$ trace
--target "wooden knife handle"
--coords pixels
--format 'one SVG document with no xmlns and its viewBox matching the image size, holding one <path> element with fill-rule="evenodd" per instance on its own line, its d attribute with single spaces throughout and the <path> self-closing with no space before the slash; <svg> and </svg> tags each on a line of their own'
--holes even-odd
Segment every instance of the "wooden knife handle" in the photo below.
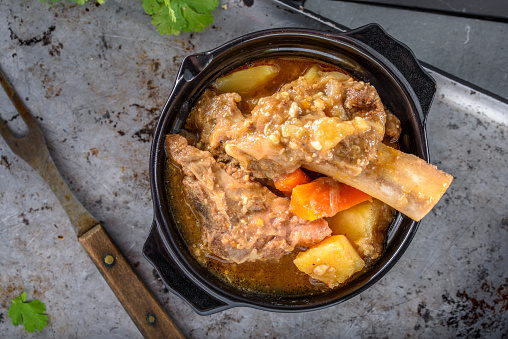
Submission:
<svg viewBox="0 0 508 339">
<path fill-rule="evenodd" d="M 141 333 L 146 338 L 184 338 L 184 337 L 152 294 L 147 288 L 140 278 L 130 265 L 102 226 L 98 224 L 78 238 L 80 242 L 131 318 Z"/>
</svg>

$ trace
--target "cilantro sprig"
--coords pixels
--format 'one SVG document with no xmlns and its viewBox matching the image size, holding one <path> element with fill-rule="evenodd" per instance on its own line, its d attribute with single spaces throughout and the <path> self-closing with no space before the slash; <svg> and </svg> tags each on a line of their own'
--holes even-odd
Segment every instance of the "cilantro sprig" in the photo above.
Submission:
<svg viewBox="0 0 508 339">
<path fill-rule="evenodd" d="M 161 35 L 178 35 L 182 32 L 195 32 L 203 30 L 204 28 L 213 23 L 214 19 L 212 12 L 219 6 L 219 0 L 141 0 L 144 11 L 152 17 L 152 23 Z M 82 5 L 89 0 L 70 0 Z M 56 2 L 59 0 L 39 0 L 47 3 Z M 101 5 L 106 0 L 95 0 Z"/>
<path fill-rule="evenodd" d="M 23 292 L 20 296 L 12 300 L 12 304 L 8 311 L 8 317 L 12 317 L 12 324 L 16 326 L 23 324 L 25 328 L 28 332 L 32 333 L 36 330 L 40 331 L 47 326 L 48 316 L 45 314 L 46 308 L 45 304 L 36 299 L 26 303 L 26 292 Z"/>
<path fill-rule="evenodd" d="M 212 11 L 216 9 L 219 3 L 218 0 L 142 0 L 144 9 L 146 13 L 152 16 L 152 24 L 157 27 L 157 31 L 161 34 L 166 34 L 177 35 L 183 32 L 188 32 L 201 31 L 207 26 L 213 23 L 214 19 Z"/>
</svg>

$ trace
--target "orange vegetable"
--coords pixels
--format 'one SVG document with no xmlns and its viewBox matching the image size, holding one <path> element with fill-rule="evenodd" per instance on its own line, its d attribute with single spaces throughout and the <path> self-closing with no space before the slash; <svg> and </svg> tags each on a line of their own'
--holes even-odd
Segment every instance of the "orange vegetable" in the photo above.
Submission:
<svg viewBox="0 0 508 339">
<path fill-rule="evenodd" d="M 274 180 L 275 187 L 280 191 L 287 195 L 291 195 L 293 188 L 297 186 L 309 183 L 311 180 L 304 171 L 299 168 L 297 170 L 291 173 L 282 176 Z"/>
<path fill-rule="evenodd" d="M 325 217 L 329 217 L 333 216 L 340 211 L 347 209 L 366 200 L 371 200 L 371 196 L 359 190 L 328 177 L 321 177 L 307 184 L 297 186 L 293 190 L 291 198 L 291 209 L 293 213 L 302 218 L 310 221 Z"/>
</svg>

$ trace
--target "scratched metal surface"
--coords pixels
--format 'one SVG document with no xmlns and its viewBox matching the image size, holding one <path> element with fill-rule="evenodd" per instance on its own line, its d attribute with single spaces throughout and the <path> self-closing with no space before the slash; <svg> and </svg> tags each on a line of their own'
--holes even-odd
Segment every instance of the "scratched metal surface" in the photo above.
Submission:
<svg viewBox="0 0 508 339">
<path fill-rule="evenodd" d="M 100 8 L 91 3 L 83 7 L 60 3 L 51 7 L 33 0 L 14 1 L 0 0 L 0 66 L 26 103 L 42 129 L 56 164 L 80 201 L 99 219 L 187 337 L 196 338 L 230 338 L 391 337 L 414 336 L 427 338 L 461 336 L 499 337 L 507 333 L 508 247 L 508 204 L 504 190 L 508 183 L 507 163 L 508 105 L 434 72 L 438 85 L 438 93 L 427 123 L 432 162 L 457 177 L 447 195 L 423 221 L 409 249 L 391 271 L 376 285 L 346 303 L 323 310 L 297 314 L 272 313 L 245 308 L 228 310 L 206 317 L 196 315 L 185 302 L 168 292 L 141 255 L 141 249 L 152 219 L 147 163 L 152 131 L 160 110 L 170 91 L 180 62 L 185 55 L 210 49 L 238 35 L 266 27 L 301 26 L 320 28 L 319 24 L 278 8 L 272 2 L 257 0 L 253 7 L 246 7 L 242 1 L 228 1 L 226 9 L 217 9 L 215 26 L 200 33 L 169 37 L 159 36 L 138 2 L 109 0 Z M 0 140 L 0 334 L 7 338 L 32 337 L 20 327 L 13 327 L 6 314 L 11 300 L 24 291 L 46 303 L 49 325 L 37 336 L 44 338 L 140 338 L 139 333 L 77 241 L 64 212 L 44 182 Z M 22 126 L 6 96 L 0 92 L 0 115 L 13 129 Z"/>
</svg>

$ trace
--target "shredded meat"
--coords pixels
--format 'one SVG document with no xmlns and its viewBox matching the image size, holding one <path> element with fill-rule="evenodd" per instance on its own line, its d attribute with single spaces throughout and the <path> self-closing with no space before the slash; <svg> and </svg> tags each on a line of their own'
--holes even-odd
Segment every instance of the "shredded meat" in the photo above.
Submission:
<svg viewBox="0 0 508 339">
<path fill-rule="evenodd" d="M 400 136 L 402 130 L 400 120 L 394 115 L 390 113 L 387 113 L 387 119 L 385 129 L 385 134 L 390 138 L 390 142 L 393 143 L 397 142 Z"/>
<path fill-rule="evenodd" d="M 240 126 L 245 119 L 236 104 L 241 101 L 240 95 L 235 93 L 225 93 L 217 97 L 212 91 L 206 91 L 200 98 L 193 109 L 193 113 L 188 117 L 187 124 L 191 130 L 195 130 L 199 131 L 199 139 L 196 145 L 197 148 L 208 151 L 213 155 L 218 162 L 228 162 L 230 159 L 224 151 L 221 140 L 226 138 L 225 134 L 231 125 Z"/>
<path fill-rule="evenodd" d="M 180 165 L 185 175 L 183 185 L 189 200 L 200 219 L 203 230 L 203 242 L 211 254 L 226 260 L 238 263 L 259 260 L 279 259 L 299 246 L 310 247 L 332 234 L 324 218 L 309 222 L 291 213 L 289 200 L 275 195 L 267 188 L 252 180 L 247 172 L 218 162 L 214 159 L 210 152 L 201 150 L 189 145 L 184 137 L 177 135 L 167 135 L 166 140 L 166 149 L 176 163 Z"/>
<path fill-rule="evenodd" d="M 200 124 L 197 129 L 199 133 L 198 147 L 209 151 L 215 155 L 225 154 L 239 161 L 242 168 L 250 170 L 257 177 L 275 178 L 310 163 L 333 163 L 352 175 L 359 174 L 375 154 L 377 144 L 382 141 L 385 133 L 386 111 L 374 87 L 361 81 L 347 80 L 332 73 L 320 72 L 320 76 L 314 79 L 303 76 L 292 82 L 285 85 L 276 93 L 271 96 L 261 98 L 250 114 L 244 116 L 237 106 L 241 98 L 237 94 L 231 93 L 216 95 L 210 91 L 206 93 L 191 113 L 192 120 Z"/>
</svg>

